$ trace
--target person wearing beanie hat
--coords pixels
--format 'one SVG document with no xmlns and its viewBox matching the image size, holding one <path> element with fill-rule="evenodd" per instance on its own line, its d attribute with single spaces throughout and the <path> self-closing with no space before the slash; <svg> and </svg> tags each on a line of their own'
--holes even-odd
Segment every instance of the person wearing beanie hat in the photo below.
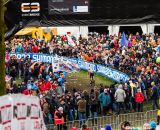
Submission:
<svg viewBox="0 0 160 130">
<path fill-rule="evenodd" d="M 54 116 L 54 124 L 57 125 L 57 130 L 62 130 L 63 126 L 64 128 L 64 122 L 65 124 L 64 120 L 63 107 L 60 107 L 55 111 Z"/>
<path fill-rule="evenodd" d="M 111 125 L 106 125 L 106 126 L 105 130 L 112 130 L 112 129 Z"/>
<path fill-rule="evenodd" d="M 151 86 L 154 86 L 155 84 L 155 82 L 151 82 Z"/>
<path fill-rule="evenodd" d="M 149 123 L 145 123 L 143 126 L 143 130 L 150 130 L 150 124 Z"/>
<path fill-rule="evenodd" d="M 153 121 L 152 120 L 149 124 L 150 126 L 150 130 L 156 130 L 156 123 Z"/>
</svg>

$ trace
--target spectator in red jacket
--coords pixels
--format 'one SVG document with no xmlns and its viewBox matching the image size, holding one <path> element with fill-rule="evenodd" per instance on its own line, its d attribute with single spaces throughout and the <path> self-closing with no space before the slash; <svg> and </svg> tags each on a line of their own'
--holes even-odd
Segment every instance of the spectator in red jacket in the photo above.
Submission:
<svg viewBox="0 0 160 130">
<path fill-rule="evenodd" d="M 40 93 L 41 92 L 45 92 L 47 89 L 45 82 L 46 81 L 41 81 L 43 82 L 40 82 L 38 86 L 39 86 Z"/>
<path fill-rule="evenodd" d="M 143 110 L 144 94 L 143 96 L 143 92 L 142 94 L 141 89 L 137 89 L 137 93 L 135 95 L 135 101 L 137 106 L 136 109 L 137 107 L 137 112 L 142 112 Z"/>
<path fill-rule="evenodd" d="M 27 89 L 22 92 L 24 95 L 32 95 L 33 93 L 33 91 L 32 91 L 30 86 L 27 86 Z"/>
<path fill-rule="evenodd" d="M 34 53 L 38 53 L 38 49 L 36 45 L 32 45 L 31 52 Z"/>
<path fill-rule="evenodd" d="M 81 129 L 79 130 L 90 130 L 87 126 L 86 124 L 83 124 Z"/>
</svg>

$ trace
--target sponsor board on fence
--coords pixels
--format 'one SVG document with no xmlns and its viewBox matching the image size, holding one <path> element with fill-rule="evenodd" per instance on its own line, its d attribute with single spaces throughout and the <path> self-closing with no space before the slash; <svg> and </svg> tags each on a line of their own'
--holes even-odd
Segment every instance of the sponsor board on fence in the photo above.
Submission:
<svg viewBox="0 0 160 130">
<path fill-rule="evenodd" d="M 63 57 L 64 60 L 68 60 L 73 63 L 78 65 L 81 70 L 91 70 L 95 73 L 97 73 L 113 80 L 117 82 L 124 81 L 122 82 L 126 82 L 129 78 L 127 74 L 121 72 L 116 70 L 109 67 L 104 66 L 97 64 L 89 62 L 84 61 L 80 59 L 74 58 L 69 58 Z M 53 63 L 54 60 L 56 60 L 57 56 L 50 55 L 46 54 L 42 54 L 26 53 L 22 54 L 18 53 L 19 54 L 10 54 L 10 56 L 7 55 L 7 58 L 9 58 L 9 57 L 14 55 L 19 59 L 21 59 L 22 57 L 26 58 L 25 57 L 31 58 L 33 61 L 37 62 L 52 63 Z"/>
<path fill-rule="evenodd" d="M 38 97 L 30 96 L 26 96 L 21 94 L 17 94 L 15 95 L 7 95 L 0 97 L 0 130 L 46 130 L 45 123 L 44 125 L 43 117 L 40 105 L 39 106 L 39 101 Z"/>
</svg>

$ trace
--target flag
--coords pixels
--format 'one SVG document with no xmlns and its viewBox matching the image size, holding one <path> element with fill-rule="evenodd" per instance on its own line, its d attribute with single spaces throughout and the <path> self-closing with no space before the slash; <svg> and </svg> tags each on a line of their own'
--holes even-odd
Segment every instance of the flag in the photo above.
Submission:
<svg viewBox="0 0 160 130">
<path fill-rule="evenodd" d="M 8 82 L 12 79 L 12 77 L 8 75 L 5 76 L 5 81 Z"/>
<path fill-rule="evenodd" d="M 60 65 L 60 70 L 61 70 L 68 73 L 77 72 L 79 69 L 78 65 L 75 64 L 67 60 L 68 61 L 64 60 L 63 59 L 63 63 L 62 61 Z"/>
<path fill-rule="evenodd" d="M 121 40 L 121 47 L 125 46 L 128 47 L 128 39 L 127 41 L 126 36 L 124 32 L 123 32 Z"/>
<path fill-rule="evenodd" d="M 160 51 L 160 45 L 159 44 L 156 48 L 156 51 Z"/>
<path fill-rule="evenodd" d="M 77 72 L 79 69 L 78 65 L 74 63 L 72 63 L 72 62 L 67 60 L 62 57 L 60 57 L 56 56 L 53 61 L 52 64 L 53 72 L 61 72 L 59 71 L 64 72 L 70 73 L 73 72 Z"/>
<path fill-rule="evenodd" d="M 71 36 L 69 35 L 67 35 L 68 43 L 69 45 L 74 47 L 76 45 L 74 41 L 73 41 Z"/>
<path fill-rule="evenodd" d="M 52 62 L 52 68 L 53 72 L 59 72 L 60 70 L 60 65 L 58 64 L 60 64 L 58 56 L 55 56 L 54 60 Z"/>
</svg>

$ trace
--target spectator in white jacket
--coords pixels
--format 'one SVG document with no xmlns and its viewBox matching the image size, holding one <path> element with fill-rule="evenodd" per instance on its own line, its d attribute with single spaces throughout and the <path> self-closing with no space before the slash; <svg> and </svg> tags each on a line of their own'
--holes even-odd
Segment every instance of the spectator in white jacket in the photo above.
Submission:
<svg viewBox="0 0 160 130">
<path fill-rule="evenodd" d="M 117 114 L 121 114 L 120 113 L 122 107 L 125 113 L 125 106 L 124 102 L 126 97 L 125 91 L 123 90 L 123 86 L 120 84 L 118 87 L 118 88 L 115 93 L 115 99 L 117 103 Z"/>
</svg>

